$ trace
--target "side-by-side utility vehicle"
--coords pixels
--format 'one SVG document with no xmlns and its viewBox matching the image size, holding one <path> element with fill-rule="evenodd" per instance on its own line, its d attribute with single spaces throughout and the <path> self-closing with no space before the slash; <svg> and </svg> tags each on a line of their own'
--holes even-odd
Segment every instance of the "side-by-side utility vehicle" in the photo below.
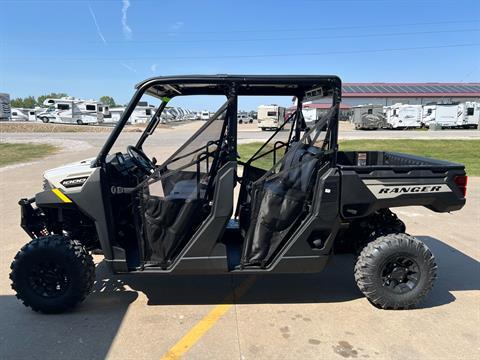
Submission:
<svg viewBox="0 0 480 360">
<path fill-rule="evenodd" d="M 147 274 L 267 274 L 320 272 L 334 254 L 349 252 L 358 256 L 353 275 L 360 289 L 373 304 L 382 308 L 405 309 L 418 304 L 429 291 L 436 276 L 436 263 L 430 250 L 418 239 L 405 233 L 405 224 L 389 209 L 402 206 L 420 205 L 437 212 L 457 211 L 464 206 L 467 178 L 462 164 L 385 151 L 340 151 L 338 144 L 338 120 L 341 97 L 341 80 L 335 76 L 243 76 L 217 75 L 157 77 L 140 82 L 130 103 L 95 159 L 72 164 L 44 172 L 44 190 L 33 197 L 20 200 L 22 226 L 32 240 L 19 251 L 11 266 L 12 286 L 20 300 L 34 310 L 49 313 L 68 310 L 85 298 L 92 288 L 95 276 L 91 252 L 100 249 L 114 273 Z M 226 102 L 176 151 L 164 161 L 158 162 L 147 149 L 156 129 L 165 108 L 172 98 L 193 95 L 222 95 Z M 288 101 L 296 97 L 296 109 L 256 152 L 247 157 L 237 145 L 237 103 L 241 96 L 285 96 Z M 158 98 L 161 103 L 136 142 L 121 152 L 112 151 L 137 104 L 144 94 Z M 331 98 L 332 106 L 321 118 L 307 126 L 302 115 L 302 102 L 319 98 Z"/>
</svg>

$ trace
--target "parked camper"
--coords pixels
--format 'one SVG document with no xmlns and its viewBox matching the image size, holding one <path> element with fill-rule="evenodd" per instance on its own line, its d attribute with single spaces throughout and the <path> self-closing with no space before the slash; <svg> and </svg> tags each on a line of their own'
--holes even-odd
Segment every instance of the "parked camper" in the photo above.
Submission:
<svg viewBox="0 0 480 360">
<path fill-rule="evenodd" d="M 458 109 L 458 113 L 457 125 L 466 128 L 478 128 L 480 121 L 480 103 L 472 102 L 467 102 L 459 104 Z"/>
<path fill-rule="evenodd" d="M 210 118 L 210 112 L 205 110 L 201 112 L 200 119 L 203 120 L 209 120 Z"/>
<path fill-rule="evenodd" d="M 131 117 L 130 116 L 131 121 L 130 123 L 132 124 L 145 123 L 149 121 L 154 114 L 155 110 L 153 106 L 148 104 L 144 104 L 142 105 L 138 105 L 135 109 Z"/>
<path fill-rule="evenodd" d="M 29 115 L 28 117 L 28 113 L 29 109 L 19 108 L 11 108 L 11 120 L 14 121 L 28 121 Z"/>
<path fill-rule="evenodd" d="M 34 109 L 28 109 L 28 121 L 37 121 L 38 119 L 37 115 L 40 113 L 45 111 L 47 109 L 39 107 L 35 107 Z"/>
<path fill-rule="evenodd" d="M 437 104 L 435 110 L 435 120 L 432 122 L 439 126 L 443 127 L 452 128 L 458 126 L 459 108 L 458 104 Z M 432 123 L 430 121 L 430 126 Z"/>
<path fill-rule="evenodd" d="M 286 108 L 273 104 L 271 105 L 260 105 L 258 108 L 258 116 L 257 123 L 258 121 L 258 126 L 262 131 L 267 130 L 275 130 L 283 124 L 285 120 L 285 114 Z"/>
<path fill-rule="evenodd" d="M 10 98 L 9 94 L 5 93 L 0 93 L 0 121 L 7 121 L 11 119 L 11 115 Z"/>
<path fill-rule="evenodd" d="M 64 98 L 57 99 L 49 98 L 45 100 L 43 104 L 49 108 L 47 110 L 37 114 L 37 118 L 46 123 L 51 122 L 55 122 L 85 124 L 89 124 L 101 122 L 103 121 L 103 104 L 94 100 L 88 100 L 76 99 L 72 97 L 62 97 Z"/>
<path fill-rule="evenodd" d="M 422 126 L 422 105 L 395 104 L 384 108 L 385 112 L 386 120 L 388 124 L 388 127 L 395 129 L 418 128 Z"/>
<path fill-rule="evenodd" d="M 351 120 L 357 130 L 375 129 L 386 128 L 387 124 L 386 118 L 384 114 L 384 110 L 382 105 L 377 105 L 370 104 L 366 105 L 362 105 L 353 107 L 353 112 Z"/>
<path fill-rule="evenodd" d="M 302 109 L 302 113 L 305 121 L 308 127 L 316 123 L 316 121 L 320 119 L 322 111 L 322 109 L 318 108 L 311 108 L 305 107 Z"/>
<path fill-rule="evenodd" d="M 152 117 L 155 112 L 155 108 L 151 105 L 149 105 L 145 102 L 139 102 L 139 105 L 137 105 L 130 117 L 129 124 L 133 124 L 146 123 Z M 116 123 L 119 121 L 125 110 L 125 107 L 117 107 L 108 109 L 109 117 L 104 117 L 103 122 L 106 123 Z"/>
<path fill-rule="evenodd" d="M 437 104 L 428 104 L 430 105 L 425 105 L 423 106 L 422 117 L 422 126 L 427 127 L 429 127 L 430 123 L 434 122 L 435 120 L 436 108 Z"/>
</svg>

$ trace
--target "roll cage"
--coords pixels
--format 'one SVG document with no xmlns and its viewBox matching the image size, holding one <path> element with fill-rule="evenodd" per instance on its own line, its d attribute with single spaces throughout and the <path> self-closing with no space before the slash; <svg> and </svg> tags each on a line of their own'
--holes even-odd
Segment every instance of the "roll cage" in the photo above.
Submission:
<svg viewBox="0 0 480 360">
<path fill-rule="evenodd" d="M 136 85 L 136 91 L 120 119 L 100 151 L 93 166 L 98 167 L 105 163 L 106 157 L 125 126 L 138 103 L 145 93 L 161 100 L 162 102 L 148 124 L 135 146 L 141 148 L 144 142 L 155 130 L 160 120 L 160 116 L 170 100 L 176 96 L 197 95 L 225 95 L 228 101 L 217 111 L 217 117 L 220 112 L 226 111 L 225 121 L 227 129 L 226 142 L 228 149 L 229 160 L 235 161 L 237 156 L 237 118 L 238 96 L 294 96 L 297 100 L 297 114 L 301 112 L 303 101 L 321 97 L 332 97 L 332 106 L 338 108 L 341 98 L 341 80 L 336 76 L 315 76 L 303 75 L 299 76 L 287 75 L 278 76 L 268 75 L 214 75 L 210 76 L 190 75 L 170 77 L 157 77 L 148 79 Z M 329 124 L 328 149 L 336 151 L 338 134 L 338 122 Z M 295 135 L 298 140 L 302 126 L 297 126 Z M 295 121 L 300 119 L 296 116 Z"/>
</svg>

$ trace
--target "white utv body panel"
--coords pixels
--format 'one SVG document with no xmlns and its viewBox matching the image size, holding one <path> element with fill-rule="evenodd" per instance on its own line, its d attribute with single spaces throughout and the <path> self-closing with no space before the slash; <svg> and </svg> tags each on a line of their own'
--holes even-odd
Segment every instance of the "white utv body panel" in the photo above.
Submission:
<svg viewBox="0 0 480 360">
<path fill-rule="evenodd" d="M 86 182 L 90 175 L 94 172 L 95 168 L 91 166 L 95 158 L 90 158 L 84 160 L 72 163 L 45 171 L 43 175 L 45 179 L 51 187 L 60 189 L 66 193 L 78 190 Z"/>
</svg>

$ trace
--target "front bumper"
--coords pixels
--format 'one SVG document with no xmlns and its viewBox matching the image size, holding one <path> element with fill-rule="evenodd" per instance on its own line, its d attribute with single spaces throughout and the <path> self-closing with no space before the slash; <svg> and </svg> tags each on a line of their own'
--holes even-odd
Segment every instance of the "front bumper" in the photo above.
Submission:
<svg viewBox="0 0 480 360">
<path fill-rule="evenodd" d="M 29 198 L 31 199 L 23 198 L 18 203 L 21 209 L 21 226 L 24 230 L 32 239 L 41 236 L 46 231 L 47 225 L 46 217 L 44 213 L 39 208 L 35 208 L 31 205 L 35 202 L 35 198 Z"/>
</svg>

